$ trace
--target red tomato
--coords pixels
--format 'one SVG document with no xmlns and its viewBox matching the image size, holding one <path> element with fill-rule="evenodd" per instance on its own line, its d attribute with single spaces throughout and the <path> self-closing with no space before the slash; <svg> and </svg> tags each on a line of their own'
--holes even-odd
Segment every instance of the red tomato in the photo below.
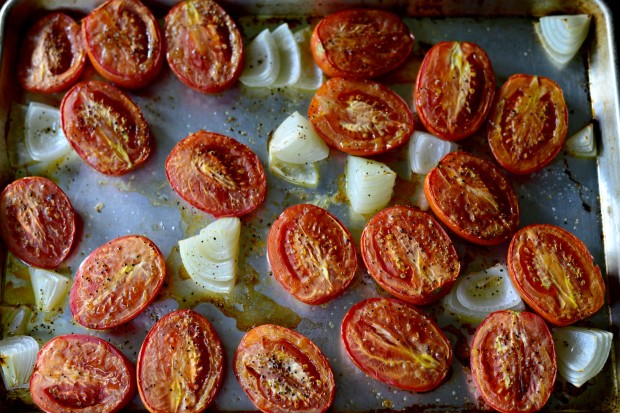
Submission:
<svg viewBox="0 0 620 413">
<path fill-rule="evenodd" d="M 65 14 L 58 12 L 47 15 L 36 22 L 28 32 L 20 52 L 18 67 L 18 78 L 21 85 L 27 91 L 43 93 L 55 93 L 66 89 L 78 80 L 83 71 L 86 61 L 86 54 L 79 26 L 72 18 Z"/>
<path fill-rule="evenodd" d="M 470 364 L 477 388 L 484 399 L 492 408 L 505 413 L 538 411 L 545 405 L 553 389 L 557 372 L 555 349 L 551 334 L 543 319 L 533 313 L 504 310 L 492 313 L 479 325 L 474 336 L 471 348 Z"/>
<path fill-rule="evenodd" d="M 414 100 L 420 120 L 428 131 L 444 139 L 452 141 L 463 139 L 471 135 L 481 127 L 491 108 L 495 91 L 495 78 L 490 61 L 483 49 L 474 43 L 450 41 L 436 44 L 426 54 L 419 71 L 414 92 Z"/>
<path fill-rule="evenodd" d="M 267 255 L 275 278 L 283 287 L 299 300 L 308 304 L 322 304 L 341 294 L 351 282 L 355 275 L 357 267 L 357 256 L 353 239 L 347 228 L 334 216 L 322 208 L 309 204 L 300 204 L 287 208 L 272 225 L 268 239 Z"/>
<path fill-rule="evenodd" d="M 319 135 L 331 146 L 353 155 L 376 155 L 401 146 L 408 140 L 414 129 L 413 116 L 407 104 L 400 96 L 381 84 L 373 81 L 332 78 L 327 81 L 318 89 L 309 106 L 308 117 Z"/>
<path fill-rule="evenodd" d="M 549 322 L 559 326 L 565 326 L 590 316 L 599 310 L 603 305 L 605 296 L 605 286 L 599 267 L 593 263 L 593 258 L 582 241 L 567 231 L 559 227 L 547 224 L 537 224 L 524 227 L 515 234 L 510 244 L 507 259 L 510 276 L 524 301 L 535 311 Z"/>
<path fill-rule="evenodd" d="M 450 343 L 438 325 L 431 319 L 412 306 L 396 299 L 380 298 L 370 298 L 354 305 L 344 317 L 341 330 L 344 347 L 355 365 L 368 375 L 378 380 L 402 389 L 418 392 L 428 391 L 436 388 L 443 382 L 450 368 L 452 357 L 452 352 Z"/>
<path fill-rule="evenodd" d="M 217 3 L 211 0 L 183 0 L 171 9 L 165 19 L 165 33 L 167 45 L 167 59 L 170 67 L 177 77 L 187 86 L 204 93 L 218 93 L 232 86 L 242 73 L 244 55 L 241 35 L 234 21 Z"/>
<path fill-rule="evenodd" d="M 327 410 L 333 402 L 335 394 L 335 382 L 331 368 L 321 351 L 310 339 L 296 332 L 280 326 L 268 324 L 259 326 L 249 331 L 242 339 L 235 353 L 233 364 L 234 373 L 241 386 L 259 410 L 263 412 L 280 413 L 292 412 L 321 413 Z"/>
<path fill-rule="evenodd" d="M 520 216 L 517 196 L 510 183 L 498 167 L 490 162 L 464 152 L 456 152 L 447 154 L 426 177 L 424 183 L 424 192 L 431 208 L 440 221 L 460 237 L 468 241 L 481 245 L 497 245 L 509 239 L 517 231 Z"/>
<path fill-rule="evenodd" d="M 501 88 L 488 118 L 487 138 L 492 152 L 499 164 L 511 173 L 520 174 L 528 174 L 541 169 L 552 161 L 563 147 L 568 127 L 568 112 L 561 88 L 553 80 L 540 76 L 518 74 L 510 77 Z"/>
<path fill-rule="evenodd" d="M 137 88 L 145 86 L 155 79 L 163 65 L 164 49 L 162 35 L 158 24 L 151 11 L 138 0 L 110 0 L 94 10 L 82 20 L 82 31 L 89 58 L 98 73 L 106 79 L 124 88 Z"/>
<path fill-rule="evenodd" d="M 30 381 L 30 391 L 33 400 L 39 408 L 48 413 L 86 412 L 93 413 L 111 413 L 119 411 L 132 400 L 136 389 L 136 382 L 134 366 L 117 348 L 102 339 L 91 336 L 72 334 L 54 338 L 40 349 Z"/>
<path fill-rule="evenodd" d="M 266 175 L 258 158 L 249 147 L 229 137 L 212 132 L 200 131 L 188 136 L 177 144 L 172 150 L 167 159 L 165 168 L 167 177 L 173 189 L 191 205 L 216 217 L 241 216 L 254 210 L 263 202 L 266 192 Z"/>
<path fill-rule="evenodd" d="M 392 13 L 380 10 L 364 9 L 352 9 L 338 12 L 325 17 L 316 25 L 311 38 L 311 51 L 316 62 L 325 74 L 330 77 L 367 78 L 377 77 L 394 69 L 406 60 L 413 48 L 414 40 L 406 25 L 400 17 Z"/>
<path fill-rule="evenodd" d="M 6 187 L 0 197 L 0 233 L 10 251 L 16 256 L 30 265 L 37 267 L 50 269 L 58 267 L 68 256 L 75 238 L 75 213 L 69 200 L 62 190 L 50 180 L 42 177 L 26 177 L 13 182 Z"/>
<path fill-rule="evenodd" d="M 150 155 L 153 138 L 140 109 L 130 98 L 117 88 L 105 82 L 90 81 L 79 83 L 67 92 L 61 103 L 61 119 L 63 132 L 80 157 L 98 172 L 108 175 L 122 175 L 134 169 L 146 161 Z"/>
<path fill-rule="evenodd" d="M 148 410 L 153 413 L 175 412 L 202 412 L 213 400 L 222 382 L 223 370 L 223 350 L 218 335 L 208 320 L 193 310 L 178 310 L 167 315 L 156 323 L 145 338 L 138 357 L 137 370 L 138 389 L 141 399 Z"/>
<path fill-rule="evenodd" d="M 434 301 L 447 293 L 459 274 L 460 264 L 456 251 L 448 235 L 441 226 L 431 215 L 406 206 L 395 206 L 380 211 L 369 221 L 362 233 L 360 244 L 363 259 L 370 274 L 381 287 L 396 297 L 414 304 L 422 305 Z"/>
<path fill-rule="evenodd" d="M 75 320 L 85 327 L 98 330 L 116 327 L 133 319 L 153 301 L 163 284 L 165 277 L 165 261 L 160 251 L 152 241 L 140 235 L 131 235 L 114 239 L 93 251 L 81 264 L 74 278 L 70 294 L 71 311 Z"/>
</svg>

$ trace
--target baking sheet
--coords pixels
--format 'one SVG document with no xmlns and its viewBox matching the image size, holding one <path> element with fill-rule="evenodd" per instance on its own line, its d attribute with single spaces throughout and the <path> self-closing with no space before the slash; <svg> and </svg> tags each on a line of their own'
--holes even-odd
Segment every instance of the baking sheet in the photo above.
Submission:
<svg viewBox="0 0 620 413">
<path fill-rule="evenodd" d="M 286 206 L 308 201 L 327 208 L 347 225 L 357 241 L 366 219 L 351 212 L 342 195 L 345 156 L 332 149 L 329 160 L 320 162 L 321 181 L 317 189 L 304 189 L 287 183 L 268 173 L 267 200 L 256 212 L 242 218 L 242 245 L 237 286 L 228 298 L 196 290 L 179 269 L 178 240 L 195 234 L 213 218 L 187 205 L 170 189 L 163 171 L 164 161 L 174 144 L 191 132 L 203 129 L 223 133 L 249 145 L 267 167 L 267 141 L 270 133 L 294 110 L 305 113 L 313 93 L 286 89 L 252 89 L 239 85 L 219 95 L 204 95 L 186 88 L 165 68 L 152 86 L 129 94 L 141 107 L 156 139 L 155 151 L 144 166 L 124 177 L 114 178 L 98 174 L 73 154 L 52 165 L 11 165 L 5 141 L 13 145 L 21 135 L 10 118 L 19 119 L 19 104 L 35 101 L 58 105 L 63 94 L 48 96 L 24 94 L 15 85 L 15 55 L 21 35 L 35 17 L 55 8 L 86 12 L 99 2 L 14 0 L 6 4 L 1 15 L 0 71 L 0 129 L 8 138 L 0 140 L 0 176 L 5 184 L 14 175 L 43 175 L 52 178 L 65 190 L 81 220 L 77 246 L 59 271 L 70 277 L 88 253 L 108 240 L 131 233 L 144 234 L 155 242 L 167 258 L 167 284 L 155 304 L 130 324 L 108 333 L 87 331 L 73 323 L 67 302 L 63 314 L 37 314 L 30 324 L 30 333 L 42 343 L 55 335 L 68 332 L 86 332 L 109 340 L 134 361 L 146 332 L 158 317 L 176 308 L 194 308 L 212 321 L 225 347 L 227 375 L 211 409 L 239 411 L 255 409 L 231 374 L 232 355 L 245 331 L 254 325 L 271 322 L 293 328 L 311 338 L 325 352 L 338 382 L 334 411 L 359 411 L 389 409 L 457 411 L 483 409 L 471 381 L 464 351 L 473 328 L 459 322 L 438 303 L 424 308 L 438 319 L 454 345 L 455 355 L 448 380 L 435 391 L 419 394 L 399 390 L 368 378 L 352 364 L 339 343 L 340 322 L 348 309 L 362 298 L 383 294 L 362 266 L 350 288 L 342 296 L 321 307 L 307 306 L 290 297 L 270 275 L 265 253 L 269 226 Z M 501 2 L 478 2 L 473 7 L 437 1 L 376 3 L 408 16 L 405 20 L 416 37 L 416 55 L 412 60 L 412 67 L 432 44 L 442 40 L 464 40 L 476 42 L 489 54 L 499 86 L 511 74 L 522 72 L 552 77 L 563 88 L 569 111 L 569 135 L 594 118 L 601 152 L 597 161 L 579 160 L 561 155 L 546 169 L 527 177 L 513 177 L 522 210 L 521 225 L 537 222 L 554 223 L 578 235 L 586 244 L 608 278 L 610 300 L 605 308 L 583 324 L 613 330 L 616 353 L 618 334 L 618 228 L 619 176 L 617 80 L 611 22 L 607 8 L 600 2 L 546 2 L 543 6 L 528 2 L 506 5 Z M 358 4 L 352 1 L 325 3 L 284 1 L 267 3 L 234 1 L 221 3 L 237 20 L 246 42 L 265 27 L 274 28 L 285 20 L 295 29 L 314 23 L 317 15 Z M 558 12 L 584 12 L 593 13 L 593 27 L 581 54 L 562 69 L 549 61 L 533 31 L 535 16 Z M 616 411 L 618 370 L 612 356 L 602 373 L 579 390 L 566 385 L 559 377 L 547 411 L 576 410 Z M 3 305 L 32 300 L 23 284 L 27 276 L 22 265 L 9 256 L 3 274 Z M 506 246 L 483 248 L 456 242 L 464 273 L 502 261 Z M 379 157 L 400 173 L 394 202 L 409 202 L 418 180 L 407 175 L 405 150 Z M 17 406 L 21 412 L 29 407 L 20 397 L 0 391 L 0 409 Z M 395 84 L 393 76 L 384 79 L 411 104 L 411 84 Z M 485 153 L 485 143 L 478 135 L 463 145 L 469 150 Z M 150 2 L 161 18 L 170 4 Z M 143 409 L 137 395 L 131 407 Z"/>
</svg>

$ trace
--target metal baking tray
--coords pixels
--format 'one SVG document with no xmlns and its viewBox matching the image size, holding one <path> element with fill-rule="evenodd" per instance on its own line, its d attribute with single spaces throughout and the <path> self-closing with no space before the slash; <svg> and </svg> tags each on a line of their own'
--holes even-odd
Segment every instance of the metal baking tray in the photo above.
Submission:
<svg viewBox="0 0 620 413">
<path fill-rule="evenodd" d="M 213 218 L 187 205 L 169 188 L 162 165 L 174 144 L 190 133 L 202 129 L 223 133 L 249 145 L 267 167 L 267 141 L 271 131 L 292 111 L 306 112 L 312 93 L 286 89 L 252 89 L 239 85 L 218 95 L 203 95 L 182 85 L 166 66 L 152 86 L 129 93 L 140 106 L 156 138 L 156 149 L 145 166 L 121 178 L 99 175 L 72 153 L 60 162 L 47 165 L 20 165 L 11 151 L 20 134 L 18 105 L 34 101 L 58 105 L 63 94 L 44 96 L 21 92 L 15 78 L 16 56 L 25 31 L 35 19 L 53 9 L 65 9 L 79 17 L 101 2 L 93 0 L 8 0 L 0 13 L 0 188 L 22 175 L 45 175 L 57 182 L 69 196 L 79 217 L 79 236 L 72 254 L 59 271 L 71 277 L 85 256 L 107 240 L 133 232 L 151 237 L 167 258 L 167 283 L 155 304 L 128 325 L 109 332 L 86 331 L 72 321 L 67 301 L 62 314 L 34 314 L 28 328 L 41 345 L 55 335 L 70 332 L 93 334 L 110 341 L 134 361 L 144 337 L 156 318 L 177 307 L 196 309 L 212 322 L 224 343 L 227 371 L 223 385 L 211 408 L 220 411 L 243 411 L 255 409 L 231 373 L 232 356 L 244 332 L 255 325 L 271 322 L 293 328 L 311 338 L 323 350 L 333 368 L 338 386 L 333 411 L 403 410 L 414 411 L 472 411 L 488 409 L 477 395 L 468 370 L 466 348 L 473 329 L 446 312 L 439 302 L 423 309 L 436 317 L 451 339 L 455 355 L 447 381 L 435 391 L 420 394 L 399 390 L 367 377 L 351 363 L 340 344 L 340 323 L 347 309 L 363 298 L 384 294 L 362 267 L 352 285 L 342 296 L 322 306 L 309 306 L 292 299 L 270 275 L 265 250 L 270 225 L 285 207 L 307 201 L 327 208 L 347 224 L 357 241 L 366 219 L 352 214 L 342 195 L 344 156 L 333 149 L 328 160 L 320 163 L 321 184 L 315 189 L 298 188 L 268 173 L 268 193 L 265 203 L 255 212 L 242 218 L 243 230 L 238 280 L 235 290 L 226 297 L 199 292 L 183 279 L 177 245 L 178 240 L 194 234 Z M 273 28 L 286 20 L 294 29 L 314 24 L 321 15 L 356 6 L 372 6 L 393 10 L 405 18 L 417 41 L 411 64 L 413 69 L 431 45 L 442 40 L 470 40 L 484 47 L 492 62 L 498 86 L 510 75 L 519 72 L 549 76 L 563 88 L 569 109 L 569 135 L 593 120 L 600 154 L 596 160 L 579 160 L 560 154 L 549 167 L 528 177 L 512 177 L 522 207 L 522 223 L 549 222 L 568 229 L 584 241 L 603 270 L 608 286 L 606 305 L 598 314 L 580 324 L 608 329 L 614 333 L 614 349 L 602 373 L 579 390 L 558 379 L 546 411 L 618 411 L 618 366 L 620 323 L 620 120 L 616 47 L 610 10 L 603 1 L 563 0 L 509 2 L 498 0 L 463 2 L 447 0 L 347 0 L 316 2 L 296 0 L 253 1 L 221 0 L 222 6 L 236 19 L 246 41 L 265 27 Z M 581 53 L 563 68 L 550 62 L 535 34 L 533 24 L 540 15 L 586 13 L 593 15 L 591 30 Z M 1 269 L 0 297 L 4 306 L 32 302 L 22 264 L 11 258 L 0 243 Z M 464 272 L 502 261 L 507 245 L 486 249 L 456 241 Z M 381 158 L 400 173 L 393 203 L 407 203 L 419 182 L 407 174 L 405 150 Z M 35 410 L 26 393 L 8 393 L 0 387 L 0 412 Z M 381 78 L 411 103 L 414 69 L 403 77 Z M 146 2 L 161 19 L 175 0 Z M 472 151 L 486 151 L 482 136 L 475 136 L 463 144 Z M 130 410 L 145 410 L 136 395 Z"/>
</svg>

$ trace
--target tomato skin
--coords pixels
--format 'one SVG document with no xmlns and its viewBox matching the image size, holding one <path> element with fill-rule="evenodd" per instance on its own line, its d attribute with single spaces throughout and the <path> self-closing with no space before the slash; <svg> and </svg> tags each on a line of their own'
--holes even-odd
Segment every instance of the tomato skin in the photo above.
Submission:
<svg viewBox="0 0 620 413">
<path fill-rule="evenodd" d="M 167 45 L 167 59 L 170 67 L 179 80 L 189 87 L 203 93 L 218 93 L 229 88 L 237 81 L 243 69 L 244 61 L 244 55 L 242 37 L 233 19 L 215 2 L 211 0 L 185 0 L 180 2 L 170 10 L 165 19 L 165 37 Z"/>
<path fill-rule="evenodd" d="M 348 286 L 354 278 L 357 268 L 357 255 L 352 236 L 346 227 L 334 216 L 322 208 L 309 204 L 301 204 L 288 207 L 273 224 L 270 230 L 267 245 L 268 258 L 275 278 L 283 287 L 299 300 L 305 303 L 315 305 L 323 304 L 340 295 Z"/>
<path fill-rule="evenodd" d="M 205 410 L 215 397 L 222 382 L 224 361 L 223 349 L 216 331 L 206 318 L 194 311 L 186 309 L 172 312 L 159 320 L 149 332 L 143 343 L 138 357 L 137 370 L 138 389 L 141 399 L 148 410 L 153 413 L 162 413 L 170 411 L 172 405 L 179 412 L 200 412 Z M 175 386 L 182 386 L 181 390 Z"/>
<path fill-rule="evenodd" d="M 485 51 L 474 43 L 450 41 L 437 43 L 426 54 L 419 70 L 414 91 L 414 100 L 420 120 L 429 132 L 443 139 L 453 141 L 460 140 L 470 136 L 482 126 L 491 108 L 495 91 L 495 78 L 491 63 Z"/>
<path fill-rule="evenodd" d="M 39 177 L 26 177 L 14 181 L 5 188 L 0 196 L 0 233 L 10 251 L 16 256 L 28 264 L 36 267 L 50 269 L 58 267 L 67 257 L 75 240 L 76 224 L 76 214 L 67 196 L 59 187 L 47 178 Z"/>
<path fill-rule="evenodd" d="M 165 261 L 161 252 L 152 241 L 142 235 L 129 235 L 112 240 L 93 251 L 81 264 L 74 278 L 70 294 L 70 305 L 73 316 L 76 321 L 87 328 L 101 330 L 113 328 L 128 322 L 139 314 L 153 301 L 163 285 L 165 278 Z M 140 290 L 140 295 L 134 292 Z"/>
<path fill-rule="evenodd" d="M 470 361 L 472 373 L 477 387 L 484 400 L 494 409 L 504 413 L 533 412 L 542 409 L 553 391 L 557 370 L 554 342 L 550 332 L 543 319 L 533 313 L 505 310 L 492 313 L 480 324 L 475 333 L 471 347 Z"/>
<path fill-rule="evenodd" d="M 163 64 L 164 50 L 163 38 L 159 25 L 150 10 L 138 0 L 109 0 L 94 10 L 82 20 L 82 31 L 89 59 L 98 73 L 106 79 L 123 88 L 134 89 L 143 87 L 150 83 L 157 77 Z"/>
<path fill-rule="evenodd" d="M 380 10 L 364 9 L 351 9 L 334 13 L 325 17 L 315 26 L 311 38 L 311 50 L 315 61 L 325 74 L 330 77 L 342 77 L 364 79 L 377 77 L 394 69 L 404 62 L 413 49 L 414 39 L 408 28 L 399 16 L 392 13 Z"/>
<path fill-rule="evenodd" d="M 108 342 L 97 337 L 75 334 L 55 337 L 43 346 L 39 352 L 30 381 L 30 391 L 33 400 L 39 408 L 48 413 L 69 413 L 73 412 L 110 413 L 118 412 L 132 400 L 136 390 L 136 380 L 134 366 L 121 352 Z"/>
<path fill-rule="evenodd" d="M 84 69 L 86 62 L 86 53 L 79 25 L 69 16 L 63 13 L 56 12 L 47 15 L 36 22 L 27 33 L 20 53 L 17 72 L 20 85 L 27 91 L 39 93 L 55 93 L 65 90 L 78 80 Z"/>
<path fill-rule="evenodd" d="M 370 274 L 381 287 L 393 295 L 412 304 L 423 305 L 434 301 L 447 293 L 459 274 L 460 265 L 456 251 L 448 235 L 440 225 L 431 215 L 407 206 L 393 206 L 385 209 L 376 214 L 367 224 L 362 233 L 360 244 L 363 259 Z"/>
<path fill-rule="evenodd" d="M 520 295 L 533 310 L 550 323 L 560 326 L 565 326 L 590 316 L 597 312 L 603 305 L 605 296 L 605 286 L 599 266 L 593 263 L 593 258 L 584 243 L 571 233 L 559 227 L 548 224 L 533 224 L 520 229 L 512 238 L 509 248 L 507 258 L 509 273 Z"/>
<path fill-rule="evenodd" d="M 308 116 L 317 133 L 331 146 L 351 155 L 367 156 L 380 154 L 401 146 L 407 142 L 414 129 L 413 116 L 407 103 L 398 95 L 382 84 L 368 80 L 356 80 L 337 77 L 329 79 L 318 89 L 309 106 Z"/>
<path fill-rule="evenodd" d="M 528 174 L 540 170 L 551 162 L 563 147 L 568 127 L 568 112 L 561 87 L 548 77 L 517 74 L 508 78 L 499 91 L 487 121 L 487 137 L 492 153 L 499 164 L 508 171 L 515 174 Z"/>
<path fill-rule="evenodd" d="M 322 413 L 330 407 L 335 397 L 335 382 L 332 370 L 320 349 L 308 338 L 292 330 L 277 325 L 267 324 L 253 328 L 243 337 L 235 353 L 233 361 L 233 371 L 242 388 L 260 411 L 271 413 L 301 412 L 308 413 Z"/>
<path fill-rule="evenodd" d="M 347 353 L 356 366 L 372 378 L 405 390 L 423 392 L 435 389 L 444 381 L 450 368 L 452 357 L 451 345 L 446 336 L 435 322 L 411 305 L 396 299 L 380 298 L 370 298 L 356 304 L 348 311 L 343 320 L 341 330 L 342 340 Z M 385 339 L 385 333 L 390 336 L 391 340 Z"/>
<path fill-rule="evenodd" d="M 63 99 L 60 106 L 62 128 L 65 135 L 79 156 L 89 165 L 102 174 L 116 176 L 126 174 L 144 163 L 150 156 L 153 139 L 150 129 L 139 107 L 125 94 L 119 89 L 108 83 L 96 81 L 80 82 L 69 90 Z"/>
<path fill-rule="evenodd" d="M 460 237 L 475 244 L 490 246 L 500 244 L 510 238 L 517 231 L 520 216 L 518 198 L 510 183 L 498 167 L 486 160 L 464 152 L 455 152 L 447 154 L 426 177 L 424 183 L 424 192 L 431 208 L 439 220 Z"/>
<path fill-rule="evenodd" d="M 244 215 L 254 210 L 263 202 L 266 192 L 266 176 L 259 159 L 249 147 L 227 136 L 211 132 L 198 131 L 181 140 L 172 150 L 166 161 L 166 174 L 172 188 L 185 200 L 193 206 L 218 218 Z"/>
</svg>

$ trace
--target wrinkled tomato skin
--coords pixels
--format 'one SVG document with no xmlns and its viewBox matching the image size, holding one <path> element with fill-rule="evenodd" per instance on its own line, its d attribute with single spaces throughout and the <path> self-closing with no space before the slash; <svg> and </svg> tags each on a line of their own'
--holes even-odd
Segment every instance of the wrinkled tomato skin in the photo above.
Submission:
<svg viewBox="0 0 620 413">
<path fill-rule="evenodd" d="M 308 117 L 317 133 L 331 146 L 351 155 L 367 156 L 381 154 L 404 145 L 410 137 L 414 129 L 413 115 L 407 103 L 398 95 L 382 84 L 368 80 L 358 80 L 342 78 L 330 78 L 320 87 L 311 101 L 308 111 Z"/>
<path fill-rule="evenodd" d="M 34 24 L 27 33 L 20 52 L 18 67 L 18 79 L 22 87 L 27 91 L 39 93 L 54 93 L 63 91 L 76 82 L 83 72 L 86 62 L 86 52 L 79 25 L 69 16 L 63 13 L 57 12 L 45 16 Z"/>
<path fill-rule="evenodd" d="M 233 371 L 240 385 L 258 409 L 268 413 L 292 413 L 296 412 L 313 413 L 323 413 L 332 405 L 335 395 L 335 380 L 329 363 L 319 348 L 308 338 L 292 330 L 274 324 L 265 324 L 250 330 L 242 339 L 235 353 L 233 361 Z"/>
<path fill-rule="evenodd" d="M 447 233 L 431 215 L 407 206 L 393 206 L 385 209 L 376 214 L 368 223 L 362 233 L 360 244 L 363 259 L 370 274 L 381 287 L 391 294 L 412 304 L 423 305 L 434 301 L 447 293 L 459 274 L 460 265 L 456 251 Z"/>
<path fill-rule="evenodd" d="M 395 299 L 381 298 L 371 298 L 355 304 L 347 313 L 342 322 L 341 335 L 345 350 L 356 366 L 370 377 L 401 389 L 417 392 L 423 392 L 435 389 L 445 380 L 451 366 L 452 352 L 450 343 L 438 324 L 411 305 Z M 385 334 L 389 334 L 390 340 L 385 339 Z"/>
<path fill-rule="evenodd" d="M 482 126 L 491 108 L 495 91 L 495 78 L 491 63 L 485 51 L 474 43 L 450 41 L 437 43 L 426 54 L 419 70 L 414 91 L 414 101 L 420 120 L 429 132 L 443 139 L 451 141 L 461 140 L 470 136 Z"/>
<path fill-rule="evenodd" d="M 549 329 L 542 318 L 531 312 L 517 312 L 509 310 L 493 312 L 479 325 L 474 336 L 471 348 L 470 362 L 472 374 L 478 390 L 486 402 L 494 409 L 503 413 L 526 413 L 538 411 L 543 408 L 553 391 L 557 370 L 554 342 Z"/>
<path fill-rule="evenodd" d="M 137 364 L 137 380 L 140 397 L 147 409 L 152 413 L 162 413 L 169 412 L 172 405 L 179 412 L 196 413 L 204 411 L 214 399 L 222 383 L 224 360 L 223 350 L 218 335 L 209 321 L 197 312 L 187 309 L 173 312 L 160 319 L 149 332 L 141 347 Z"/>
<path fill-rule="evenodd" d="M 16 256 L 28 264 L 36 267 L 50 269 L 58 267 L 68 256 L 75 240 L 76 226 L 76 214 L 67 196 L 59 187 L 47 178 L 39 177 L 26 177 L 14 181 L 5 188 L 0 196 L 0 233 L 10 251 Z"/>
<path fill-rule="evenodd" d="M 404 62 L 413 49 L 414 39 L 408 28 L 399 16 L 392 13 L 380 10 L 364 9 L 352 9 L 334 13 L 324 18 L 316 25 L 311 37 L 311 49 L 315 62 L 327 76 L 366 79 L 377 77 L 394 69 Z"/>
<path fill-rule="evenodd" d="M 559 326 L 565 326 L 593 315 L 602 307 L 605 297 L 605 286 L 599 266 L 594 264 L 592 256 L 583 242 L 571 233 L 557 226 L 546 224 L 533 224 L 520 229 L 513 237 L 509 246 L 507 258 L 509 273 L 514 284 L 521 296 L 532 309 L 550 323 Z"/>
<path fill-rule="evenodd" d="M 82 159 L 94 169 L 103 174 L 113 176 L 124 175 L 143 164 L 150 156 L 154 139 L 140 108 L 123 92 L 109 83 L 97 81 L 80 82 L 69 90 L 63 99 L 60 107 L 62 128 L 65 135 L 74 149 Z"/>
<path fill-rule="evenodd" d="M 233 19 L 215 2 L 211 0 L 185 0 L 180 2 L 170 10 L 165 19 L 165 36 L 167 47 L 167 59 L 170 67 L 178 79 L 187 86 L 202 93 L 219 93 L 233 86 L 241 74 L 244 64 L 244 54 L 242 37 Z"/>
<path fill-rule="evenodd" d="M 90 329 L 103 330 L 117 327 L 133 319 L 153 301 L 162 287 L 165 279 L 165 261 L 161 252 L 151 240 L 141 235 L 129 235 L 112 240 L 93 251 L 81 264 L 74 278 L 70 294 L 70 306 L 74 319 L 80 324 Z"/>
<path fill-rule="evenodd" d="M 134 366 L 119 350 L 109 343 L 97 337 L 77 334 L 54 337 L 42 347 L 38 354 L 33 373 L 30 379 L 30 392 L 33 400 L 39 408 L 48 413 L 76 413 L 80 412 L 99 413 L 113 413 L 121 411 L 132 399 L 136 391 L 136 379 Z"/>
<path fill-rule="evenodd" d="M 123 88 L 132 89 L 144 87 L 153 81 L 158 75 L 163 64 L 164 54 L 164 45 L 163 38 L 159 25 L 150 10 L 138 0 L 109 0 L 94 10 L 82 20 L 82 31 L 90 62 L 99 74 L 108 80 Z"/>
<path fill-rule="evenodd" d="M 518 229 L 520 216 L 518 198 L 510 183 L 499 167 L 486 160 L 464 152 L 454 152 L 446 155 L 427 175 L 424 182 L 424 192 L 431 208 L 439 220 L 458 236 L 475 244 L 486 246 L 498 245 L 508 240 Z"/>
<path fill-rule="evenodd" d="M 244 215 L 254 210 L 263 202 L 266 192 L 266 175 L 258 157 L 249 147 L 227 136 L 211 132 L 199 131 L 188 136 L 182 140 L 173 148 L 166 161 L 166 174 L 172 188 L 185 200 L 193 206 L 216 217 L 228 217 Z"/>
<path fill-rule="evenodd" d="M 275 278 L 283 287 L 299 300 L 307 304 L 317 305 L 325 303 L 338 296 L 345 290 L 354 278 L 357 268 L 357 255 L 353 239 L 347 228 L 334 216 L 322 208 L 309 204 L 300 204 L 287 208 L 273 224 L 268 237 L 267 248 L 269 262 Z"/>
<path fill-rule="evenodd" d="M 514 174 L 529 174 L 544 168 L 556 157 L 563 147 L 568 128 L 568 110 L 560 86 L 548 77 L 517 74 L 508 78 L 499 91 L 487 121 L 487 139 L 494 157 L 503 168 Z"/>
</svg>

